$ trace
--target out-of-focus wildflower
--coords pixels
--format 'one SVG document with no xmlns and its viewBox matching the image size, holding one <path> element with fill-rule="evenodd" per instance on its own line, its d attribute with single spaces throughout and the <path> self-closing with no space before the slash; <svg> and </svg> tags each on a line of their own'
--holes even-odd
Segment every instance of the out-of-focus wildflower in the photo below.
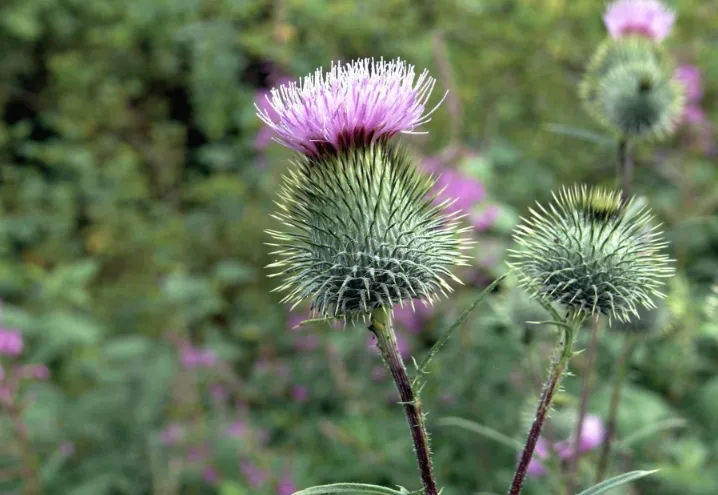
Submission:
<svg viewBox="0 0 718 495">
<path fill-rule="evenodd" d="M 280 478 L 277 487 L 277 495 L 291 495 L 299 490 L 292 476 L 291 472 L 285 471 Z"/>
<path fill-rule="evenodd" d="M 293 400 L 298 403 L 306 402 L 310 396 L 309 388 L 304 385 L 294 385 L 291 390 L 291 395 Z"/>
<path fill-rule="evenodd" d="M 0 355 L 15 356 L 21 354 L 24 346 L 22 334 L 17 330 L 13 330 L 0 328 Z"/>
<path fill-rule="evenodd" d="M 418 333 L 422 331 L 425 323 L 431 316 L 434 312 L 433 306 L 427 304 L 419 303 L 414 305 L 414 309 L 408 303 L 401 307 L 394 308 L 394 321 L 397 326 L 406 330 L 412 333 Z"/>
<path fill-rule="evenodd" d="M 217 471 L 213 466 L 208 465 L 203 468 L 202 474 L 202 478 L 207 484 L 214 485 L 218 483 L 220 479 L 219 473 Z"/>
<path fill-rule="evenodd" d="M 258 467 L 250 461 L 244 461 L 240 462 L 240 471 L 247 482 L 252 488 L 256 488 L 264 484 L 268 479 L 268 473 Z"/>
<path fill-rule="evenodd" d="M 176 423 L 167 426 L 162 432 L 160 436 L 162 443 L 168 446 L 173 446 L 180 442 L 184 435 L 184 429 L 182 425 Z"/>
<path fill-rule="evenodd" d="M 185 344 L 181 351 L 181 363 L 186 368 L 209 368 L 214 367 L 217 363 L 217 355 L 213 350 L 197 348 L 191 344 Z"/>
<path fill-rule="evenodd" d="M 634 35 L 643 36 L 657 42 L 663 41 L 670 33 L 676 18 L 675 12 L 668 8 L 658 0 L 617 0 L 609 5 L 604 15 L 604 22 L 611 37 L 617 39 L 627 36 Z"/>
</svg>

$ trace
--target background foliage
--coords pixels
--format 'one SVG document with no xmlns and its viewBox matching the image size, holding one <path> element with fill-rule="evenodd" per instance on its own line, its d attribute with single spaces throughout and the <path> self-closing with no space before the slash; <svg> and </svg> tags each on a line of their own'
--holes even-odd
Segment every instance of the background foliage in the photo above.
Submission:
<svg viewBox="0 0 718 495">
<path fill-rule="evenodd" d="M 580 181 L 613 185 L 615 146 L 582 111 L 575 92 L 587 59 L 604 36 L 601 1 L 580 0 L 332 0 L 5 0 L 0 7 L 0 287 L 3 327 L 20 329 L 26 345 L 20 358 L 2 357 L 6 377 L 21 364 L 45 364 L 51 378 L 26 380 L 15 394 L 20 416 L 3 409 L 0 448 L 0 492 L 21 494 L 31 467 L 46 493 L 76 495 L 174 493 L 289 494 L 299 487 L 347 480 L 415 488 L 416 474 L 403 416 L 364 328 L 337 330 L 321 324 L 290 331 L 288 309 L 279 305 L 263 266 L 268 263 L 265 234 L 278 181 L 290 154 L 268 141 L 252 106 L 268 87 L 339 59 L 401 56 L 420 68 L 428 67 L 450 94 L 423 135 L 406 141 L 417 152 L 484 183 L 488 196 L 475 210 L 491 204 L 500 212 L 490 228 L 477 230 L 476 267 L 463 273 L 467 286 L 435 309 L 413 332 L 400 328 L 410 354 L 421 357 L 445 327 L 491 278 L 503 272 L 510 231 L 519 213 L 559 184 Z M 615 460 L 614 470 L 662 468 L 660 472 L 625 489 L 625 493 L 713 495 L 718 485 L 718 321 L 702 312 L 709 283 L 718 276 L 718 173 L 710 125 L 718 114 L 718 16 L 709 1 L 675 1 L 680 16 L 668 46 L 681 62 L 696 64 L 704 73 L 707 122 L 702 128 L 684 127 L 672 142 L 638 147 L 636 191 L 646 196 L 666 226 L 680 274 L 669 294 L 674 324 L 660 337 L 642 345 L 632 361 L 619 420 L 619 437 L 668 418 L 684 418 L 686 427 L 659 432 L 632 447 Z M 463 325 L 460 333 L 434 362 L 430 382 L 423 394 L 439 480 L 447 495 L 504 491 L 512 475 L 516 453 L 485 438 L 440 424 L 439 417 L 462 416 L 521 440 L 525 432 L 524 405 L 535 397 L 528 362 L 539 374 L 545 369 L 553 336 L 549 329 L 526 329 L 509 319 L 511 286 L 504 286 Z M 623 338 L 605 330 L 601 335 L 596 385 L 589 412 L 606 416 L 609 378 Z M 526 493 L 547 493 L 552 479 L 531 479 Z M 563 401 L 574 401 L 580 380 L 570 378 Z M 19 442 L 14 425 L 27 424 L 28 442 Z M 579 377 L 586 362 L 579 356 L 573 366 Z"/>
</svg>

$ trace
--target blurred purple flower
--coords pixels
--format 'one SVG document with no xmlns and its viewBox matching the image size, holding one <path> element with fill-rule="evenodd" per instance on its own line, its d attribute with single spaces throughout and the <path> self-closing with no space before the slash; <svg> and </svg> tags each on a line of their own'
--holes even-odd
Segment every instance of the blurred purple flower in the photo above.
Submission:
<svg viewBox="0 0 718 495">
<path fill-rule="evenodd" d="M 212 397 L 216 402 L 223 403 L 227 401 L 229 395 L 226 389 L 222 384 L 218 383 L 212 383 L 209 387 L 209 392 Z"/>
<path fill-rule="evenodd" d="M 486 195 L 486 191 L 482 183 L 478 180 L 468 176 L 457 170 L 453 169 L 444 169 L 440 174 L 434 187 L 434 193 L 442 192 L 437 196 L 436 202 L 439 203 L 447 200 L 454 200 L 447 208 L 447 212 L 451 213 L 456 212 L 469 213 L 472 208 L 478 203 L 485 199 Z"/>
<path fill-rule="evenodd" d="M 49 369 L 44 365 L 26 365 L 21 367 L 19 374 L 24 378 L 39 380 L 47 380 L 50 374 Z"/>
<path fill-rule="evenodd" d="M 431 111 L 426 113 L 426 104 L 435 83 L 425 70 L 417 79 L 413 67 L 398 59 L 390 62 L 361 59 L 347 64 L 333 63 L 328 73 L 320 69 L 298 81 L 271 90 L 271 97 L 267 102 L 274 113 L 257 105 L 258 116 L 277 133 L 277 141 L 288 147 L 312 156 L 320 155 L 323 150 L 337 151 L 370 144 L 380 139 L 404 132 L 409 133 L 430 120 Z"/>
<path fill-rule="evenodd" d="M 296 402 L 301 403 L 305 402 L 310 398 L 310 392 L 307 386 L 301 385 L 294 385 L 291 390 L 292 399 Z"/>
<path fill-rule="evenodd" d="M 669 35 L 676 18 L 675 12 L 668 8 L 658 0 L 617 0 L 609 5 L 604 15 L 604 22 L 611 37 L 617 39 L 630 35 L 641 35 L 657 42 L 662 41 Z"/>
<path fill-rule="evenodd" d="M 182 425 L 176 423 L 169 425 L 162 431 L 161 435 L 161 440 L 165 445 L 170 446 L 175 445 L 180 442 L 183 437 L 184 431 Z"/>
<path fill-rule="evenodd" d="M 425 321 L 430 318 L 434 311 L 433 306 L 419 302 L 415 302 L 413 310 L 411 304 L 404 304 L 403 307 L 395 307 L 393 314 L 395 324 L 400 327 L 407 330 L 412 333 L 418 333 L 422 331 Z"/>
<path fill-rule="evenodd" d="M 699 106 L 695 104 L 687 104 L 684 108 L 682 119 L 685 124 L 699 126 L 706 122 L 706 116 L 704 110 Z"/>
<path fill-rule="evenodd" d="M 209 368 L 214 367 L 217 363 L 217 357 L 215 352 L 210 349 L 202 349 L 195 347 L 191 344 L 187 344 L 183 346 L 181 353 L 181 359 L 182 365 L 186 368 L 197 368 L 204 367 Z"/>
<path fill-rule="evenodd" d="M 380 365 L 379 365 L 372 367 L 372 379 L 377 382 L 379 382 L 385 380 L 387 376 L 387 371 L 385 367 Z"/>
<path fill-rule="evenodd" d="M 674 76 L 683 86 L 686 98 L 689 103 L 696 103 L 700 101 L 703 95 L 702 74 L 701 69 L 694 65 L 688 64 L 684 64 L 677 68 Z"/>
<path fill-rule="evenodd" d="M 287 317 L 286 321 L 287 327 L 291 330 L 297 330 L 299 325 L 304 321 L 310 319 L 309 315 L 302 313 L 290 313 Z"/>
<path fill-rule="evenodd" d="M 540 461 L 548 457 L 549 453 L 548 443 L 543 438 L 539 438 L 536 445 L 534 452 L 527 469 L 527 474 L 531 476 L 542 476 L 547 474 L 547 470 Z"/>
<path fill-rule="evenodd" d="M 21 334 L 19 331 L 0 328 L 0 355 L 17 356 L 23 351 L 23 339 Z"/>
<path fill-rule="evenodd" d="M 584 453 L 594 449 L 602 444 L 605 434 L 605 429 L 602 421 L 600 417 L 595 415 L 587 415 L 584 419 L 581 431 L 579 446 L 579 453 Z M 555 446 L 556 453 L 563 459 L 567 459 L 573 456 L 575 439 L 570 438 L 564 441 L 557 442 Z"/>
<path fill-rule="evenodd" d="M 205 460 L 209 455 L 209 449 L 205 446 L 195 446 L 189 448 L 187 452 L 186 457 L 187 461 L 192 462 L 201 462 Z"/>
<path fill-rule="evenodd" d="M 293 478 L 291 473 L 287 471 L 281 477 L 277 486 L 277 495 L 291 495 L 299 490 Z"/>
<path fill-rule="evenodd" d="M 227 433 L 230 437 L 235 438 L 241 438 L 245 436 L 248 432 L 249 428 L 247 424 L 244 420 L 238 419 L 231 423 L 227 429 Z"/>
<path fill-rule="evenodd" d="M 202 475 L 203 480 L 208 484 L 213 485 L 217 484 L 220 478 L 219 474 L 215 468 L 207 464 L 203 470 Z"/>
<path fill-rule="evenodd" d="M 267 472 L 259 468 L 255 465 L 249 461 L 242 461 L 240 464 L 240 471 L 248 483 L 252 488 L 256 488 L 260 486 L 266 482 L 268 478 Z"/>
<path fill-rule="evenodd" d="M 476 232 L 483 232 L 489 229 L 496 221 L 500 212 L 500 208 L 496 205 L 489 205 L 479 213 L 471 217 L 471 222 Z"/>
<path fill-rule="evenodd" d="M 74 454 L 75 448 L 73 443 L 69 441 L 66 441 L 61 444 L 60 445 L 59 450 L 62 455 L 66 457 L 72 456 Z"/>
</svg>

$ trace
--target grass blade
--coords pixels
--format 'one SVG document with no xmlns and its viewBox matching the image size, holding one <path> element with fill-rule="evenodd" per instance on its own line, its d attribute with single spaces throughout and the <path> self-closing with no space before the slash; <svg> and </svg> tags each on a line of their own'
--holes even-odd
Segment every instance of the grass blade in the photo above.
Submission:
<svg viewBox="0 0 718 495">
<path fill-rule="evenodd" d="M 465 429 L 472 432 L 495 441 L 515 450 L 521 451 L 524 445 L 518 440 L 491 428 L 480 424 L 473 421 L 457 417 L 446 417 L 438 420 L 438 424 L 446 426 L 454 426 Z"/>
<path fill-rule="evenodd" d="M 614 488 L 654 473 L 658 470 L 653 470 L 651 471 L 634 471 L 616 476 L 591 487 L 579 493 L 578 495 L 596 495 L 604 493 Z"/>
</svg>

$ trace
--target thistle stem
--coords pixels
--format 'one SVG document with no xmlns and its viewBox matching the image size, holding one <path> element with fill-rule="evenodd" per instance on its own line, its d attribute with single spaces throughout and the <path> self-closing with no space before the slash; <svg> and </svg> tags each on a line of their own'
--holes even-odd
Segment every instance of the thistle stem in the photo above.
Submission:
<svg viewBox="0 0 718 495">
<path fill-rule="evenodd" d="M 624 201 L 627 201 L 631 193 L 631 187 L 633 176 L 633 162 L 630 153 L 628 140 L 625 136 L 619 139 L 618 148 L 617 177 L 622 177 L 622 189 Z"/>
<path fill-rule="evenodd" d="M 413 389 L 401 356 L 399 352 L 395 334 L 392 325 L 390 311 L 380 308 L 373 311 L 371 315 L 371 322 L 369 329 L 377 336 L 377 344 L 384 360 L 390 371 L 398 391 L 409 426 L 420 473 L 421 480 L 424 490 L 424 495 L 439 495 L 433 475 L 431 461 L 428 435 L 426 431 L 420 401 Z"/>
<path fill-rule="evenodd" d="M 625 340 L 623 349 L 616 362 L 615 367 L 616 370 L 614 378 L 612 391 L 609 408 L 609 414 L 606 432 L 602 445 L 596 473 L 596 483 L 603 481 L 608 464 L 612 442 L 615 432 L 617 420 L 617 415 L 620 403 L 621 395 L 621 388 L 627 373 L 628 364 L 635 348 L 635 340 L 629 337 Z"/>
<path fill-rule="evenodd" d="M 574 442 L 572 455 L 569 461 L 568 475 L 569 480 L 567 489 L 568 495 L 572 495 L 575 481 L 578 462 L 580 455 L 580 448 L 583 425 L 587 411 L 588 400 L 593 387 L 594 371 L 595 360 L 598 346 L 599 324 L 599 318 L 597 314 L 594 318 L 592 327 L 591 338 L 587 352 L 587 362 L 585 375 L 582 385 L 577 422 L 574 434 Z"/>
<path fill-rule="evenodd" d="M 521 455 L 518 466 L 508 493 L 512 495 L 519 495 L 532 457 L 553 399 L 556 390 L 566 370 L 569 361 L 573 353 L 572 348 L 575 335 L 582 321 L 580 318 L 576 318 L 574 326 L 561 327 L 564 329 L 560 352 L 554 359 L 548 378 L 544 385 L 533 423 L 530 429 L 526 443 Z"/>
</svg>

